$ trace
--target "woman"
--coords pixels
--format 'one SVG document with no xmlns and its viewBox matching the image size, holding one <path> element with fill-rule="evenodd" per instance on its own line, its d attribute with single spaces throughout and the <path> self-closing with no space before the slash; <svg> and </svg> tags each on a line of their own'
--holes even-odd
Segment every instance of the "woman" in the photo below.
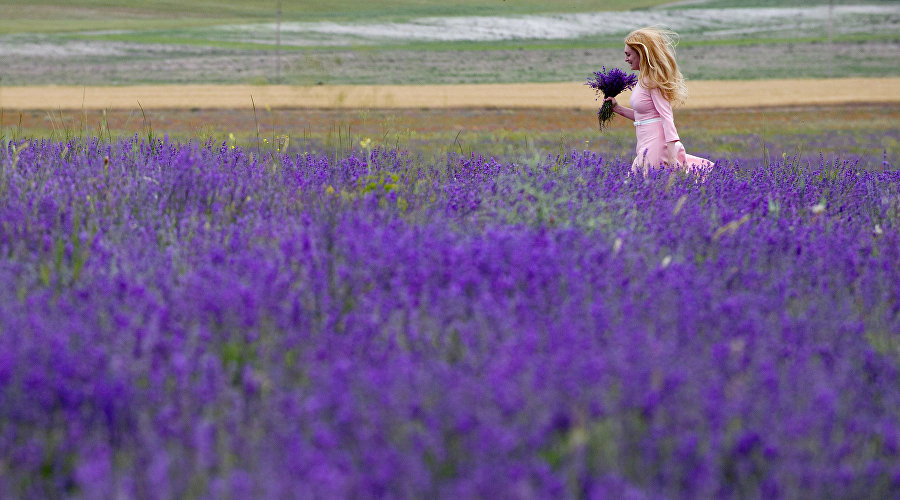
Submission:
<svg viewBox="0 0 900 500">
<path fill-rule="evenodd" d="M 638 83 L 630 96 L 630 108 L 619 105 L 613 97 L 604 99 L 613 103 L 614 112 L 633 121 L 637 137 L 636 157 L 632 165 L 632 171 L 646 174 L 649 167 L 665 166 L 671 168 L 707 170 L 713 163 L 706 159 L 686 154 L 674 124 L 672 109 L 672 104 L 682 104 L 687 96 L 687 87 L 675 59 L 673 38 L 678 35 L 672 32 L 650 27 L 635 30 L 625 38 L 625 62 L 634 70 L 639 71 Z"/>
</svg>

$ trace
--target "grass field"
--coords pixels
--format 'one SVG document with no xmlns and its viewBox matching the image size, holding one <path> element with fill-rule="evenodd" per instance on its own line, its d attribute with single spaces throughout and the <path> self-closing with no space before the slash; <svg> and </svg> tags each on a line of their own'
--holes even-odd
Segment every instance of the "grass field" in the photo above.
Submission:
<svg viewBox="0 0 900 500">
<path fill-rule="evenodd" d="M 894 2 L 838 3 L 833 16 L 822 1 L 791 10 L 787 2 L 774 12 L 766 1 L 742 3 L 743 10 L 724 3 L 604 2 L 604 15 L 587 12 L 597 7 L 592 2 L 456 2 L 450 7 L 434 2 L 368 2 L 362 7 L 350 1 L 285 3 L 281 29 L 276 30 L 274 2 L 214 3 L 137 2 L 133 4 L 98 2 L 8 2 L 0 5 L 6 15 L 0 21 L 0 85 L 129 85 L 168 83 L 293 84 L 297 85 L 336 84 L 366 85 L 578 81 L 599 66 L 621 64 L 621 39 L 630 29 L 647 24 L 669 24 L 683 34 L 678 55 L 688 79 L 816 78 L 842 76 L 871 77 L 900 75 L 900 7 Z"/>
<path fill-rule="evenodd" d="M 56 0 L 18 1 L 0 0 L 0 8 L 7 14 L 0 21 L 0 33 L 40 32 L 44 33 L 115 29 L 162 29 L 206 26 L 226 23 L 272 21 L 276 15 L 276 0 L 239 0 L 182 2 L 167 0 L 142 0 L 134 2 L 99 0 L 79 0 L 63 2 Z M 301 2 L 283 1 L 281 6 L 283 19 L 287 21 L 321 21 L 400 20 L 426 16 L 493 15 L 513 15 L 549 12 L 583 12 L 597 9 L 597 2 L 590 0 L 560 0 L 550 3 L 539 0 L 519 0 L 507 2 L 498 0 L 457 0 L 453 2 L 433 2 L 417 0 L 383 0 L 364 2 L 354 0 L 306 1 Z M 635 1 L 614 0 L 603 2 L 603 10 L 621 10 L 657 6 L 668 2 L 662 0 L 641 0 Z"/>
<path fill-rule="evenodd" d="M 0 114 L 3 124 L 1 136 L 8 139 L 41 138 L 60 140 L 76 137 L 168 136 L 176 140 L 215 141 L 269 150 L 285 146 L 295 151 L 322 151 L 338 157 L 360 149 L 362 144 L 403 149 L 428 157 L 454 152 L 488 151 L 498 157 L 534 162 L 547 155 L 585 149 L 630 158 L 634 147 L 634 126 L 622 119 L 616 119 L 610 129 L 599 134 L 594 112 L 584 109 L 486 109 L 482 108 L 366 110 L 342 109 L 253 109 L 173 110 L 152 110 L 142 114 L 139 110 L 46 112 L 34 111 Z M 678 110 L 675 119 L 688 150 L 718 160 L 748 154 L 778 158 L 784 155 L 829 155 L 850 159 L 863 157 L 863 168 L 881 168 L 884 160 L 890 165 L 900 165 L 900 103 L 765 108 Z"/>
<path fill-rule="evenodd" d="M 62 2 L 58 0 L 2 0 L 0 6 L 5 15 L 0 20 L 0 34 L 9 33 L 38 32 L 44 33 L 115 29 L 160 29 L 205 26 L 233 22 L 263 21 L 275 19 L 277 1 L 273 0 L 239 0 L 181 2 L 169 0 L 142 0 L 131 2 L 108 0 L 77 0 Z M 769 0 L 736 1 L 732 0 L 712 0 L 705 2 L 675 2 L 663 0 L 605 0 L 600 6 L 594 0 L 557 0 L 553 2 L 538 0 L 456 0 L 452 2 L 433 2 L 417 0 L 381 0 L 365 2 L 354 0 L 311 0 L 301 2 L 281 1 L 282 16 L 285 21 L 350 21 L 399 20 L 429 16 L 516 15 L 542 13 L 585 12 L 596 10 L 628 10 L 671 5 L 676 8 L 770 7 L 828 5 L 828 0 L 781 1 Z M 867 4 L 892 4 L 892 0 L 868 0 Z M 835 5 L 851 5 L 859 3 L 851 0 L 836 0 Z"/>
<path fill-rule="evenodd" d="M 19 53 L 0 51 L 4 72 L 1 83 L 8 85 L 127 85 L 150 84 L 254 84 L 282 83 L 295 85 L 338 84 L 367 85 L 489 83 L 580 81 L 602 65 L 620 65 L 622 57 L 620 44 L 602 44 L 567 47 L 556 45 L 526 48 L 506 47 L 450 50 L 400 49 L 336 49 L 282 52 L 280 56 L 260 50 L 210 49 L 201 47 L 148 45 L 115 43 L 114 50 L 103 52 L 110 45 L 91 42 L 66 44 L 69 51 L 81 46 L 85 52 L 56 56 L 28 56 L 26 47 Z M 900 76 L 900 42 L 893 40 L 868 40 L 840 39 L 829 45 L 818 43 L 754 43 L 714 46 L 685 46 L 680 51 L 681 66 L 688 79 L 728 79 L 858 77 Z"/>
</svg>

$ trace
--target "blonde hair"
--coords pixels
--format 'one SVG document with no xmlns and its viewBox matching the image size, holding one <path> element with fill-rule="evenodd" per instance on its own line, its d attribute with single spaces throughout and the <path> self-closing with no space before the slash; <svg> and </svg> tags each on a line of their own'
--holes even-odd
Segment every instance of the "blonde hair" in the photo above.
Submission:
<svg viewBox="0 0 900 500">
<path fill-rule="evenodd" d="M 672 104 L 683 104 L 687 97 L 688 91 L 684 78 L 677 65 L 675 58 L 675 47 L 678 41 L 678 35 L 673 31 L 655 27 L 647 27 L 632 31 L 623 41 L 640 56 L 639 76 L 642 84 L 649 89 L 658 88 L 666 99 Z"/>
</svg>

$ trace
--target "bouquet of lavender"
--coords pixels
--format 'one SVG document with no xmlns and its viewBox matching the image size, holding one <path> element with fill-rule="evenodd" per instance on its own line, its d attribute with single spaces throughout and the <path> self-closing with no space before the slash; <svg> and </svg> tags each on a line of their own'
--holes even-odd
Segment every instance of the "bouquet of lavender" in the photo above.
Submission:
<svg viewBox="0 0 900 500">
<path fill-rule="evenodd" d="M 586 84 L 594 89 L 598 95 L 597 100 L 602 93 L 603 98 L 610 97 L 615 97 L 624 91 L 633 88 L 637 83 L 637 76 L 634 74 L 627 74 L 623 71 L 617 68 L 613 68 L 607 72 L 604 65 L 601 71 L 594 72 L 593 77 L 589 77 Z M 605 128 L 614 115 L 613 108 L 610 102 L 604 102 L 598 111 L 598 123 L 601 131 Z"/>
</svg>

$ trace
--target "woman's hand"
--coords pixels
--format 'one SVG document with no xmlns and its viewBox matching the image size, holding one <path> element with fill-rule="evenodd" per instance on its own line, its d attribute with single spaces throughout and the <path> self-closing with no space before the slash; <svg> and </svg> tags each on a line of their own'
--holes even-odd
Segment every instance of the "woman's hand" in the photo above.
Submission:
<svg viewBox="0 0 900 500">
<path fill-rule="evenodd" d="M 634 119 L 634 111 L 630 108 L 623 106 L 619 105 L 614 97 L 608 97 L 604 99 L 604 104 L 607 102 L 611 103 L 613 107 L 613 112 L 633 121 Z"/>
<path fill-rule="evenodd" d="M 666 145 L 667 161 L 665 161 L 665 166 L 677 168 L 682 166 L 681 162 L 678 161 L 679 146 L 679 141 L 673 141 L 671 142 L 667 142 Z"/>
</svg>

